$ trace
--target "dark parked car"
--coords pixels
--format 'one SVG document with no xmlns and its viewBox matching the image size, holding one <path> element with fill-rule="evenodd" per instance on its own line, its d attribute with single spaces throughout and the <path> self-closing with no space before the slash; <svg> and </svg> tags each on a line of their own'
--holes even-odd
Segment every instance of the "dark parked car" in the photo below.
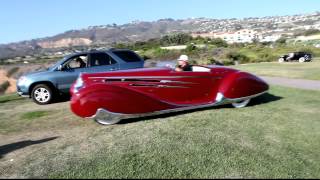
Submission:
<svg viewBox="0 0 320 180">
<path fill-rule="evenodd" d="M 312 54 L 304 52 L 295 52 L 291 53 L 281 56 L 278 61 L 281 63 L 283 62 L 296 61 L 303 62 L 307 62 L 312 61 Z"/>
<path fill-rule="evenodd" d="M 65 57 L 54 65 L 45 71 L 32 72 L 19 78 L 17 82 L 17 93 L 21 96 L 31 97 L 37 104 L 48 104 L 61 95 L 68 93 L 72 84 L 82 72 L 89 73 L 93 73 L 138 68 L 142 68 L 144 64 L 144 60 L 135 53 L 133 51 L 121 49 L 109 49 L 105 51 L 93 51 L 73 54 Z"/>
</svg>

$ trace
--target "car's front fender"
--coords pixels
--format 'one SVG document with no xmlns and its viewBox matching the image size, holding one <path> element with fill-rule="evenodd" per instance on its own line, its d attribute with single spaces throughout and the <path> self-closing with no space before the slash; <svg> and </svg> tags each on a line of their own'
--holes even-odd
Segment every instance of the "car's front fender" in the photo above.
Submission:
<svg viewBox="0 0 320 180">
<path fill-rule="evenodd" d="M 264 92 L 268 90 L 269 88 L 268 84 L 260 78 L 256 76 L 249 73 L 238 71 L 237 71 L 226 76 L 222 81 L 219 88 L 219 92 L 221 93 L 227 98 L 233 99 L 238 98 L 250 96 Z"/>
</svg>

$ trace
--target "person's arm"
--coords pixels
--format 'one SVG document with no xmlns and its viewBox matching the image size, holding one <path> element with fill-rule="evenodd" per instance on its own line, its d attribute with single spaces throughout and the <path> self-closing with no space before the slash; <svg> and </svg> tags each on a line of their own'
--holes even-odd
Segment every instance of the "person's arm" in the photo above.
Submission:
<svg viewBox="0 0 320 180">
<path fill-rule="evenodd" d="M 180 72 L 182 72 L 182 69 L 178 67 L 177 68 L 176 66 L 175 71 Z"/>
</svg>

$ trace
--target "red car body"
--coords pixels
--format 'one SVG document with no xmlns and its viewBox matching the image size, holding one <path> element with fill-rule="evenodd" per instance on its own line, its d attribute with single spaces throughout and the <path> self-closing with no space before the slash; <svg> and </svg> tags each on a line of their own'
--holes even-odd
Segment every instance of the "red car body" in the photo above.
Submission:
<svg viewBox="0 0 320 180">
<path fill-rule="evenodd" d="M 237 107 L 246 106 L 250 99 L 267 92 L 269 87 L 264 81 L 254 75 L 229 68 L 217 66 L 194 66 L 197 72 L 177 72 L 169 68 L 149 68 L 110 72 L 91 74 L 81 74 L 76 82 L 71 89 L 72 98 L 71 99 L 71 108 L 74 113 L 81 117 L 91 117 L 101 124 L 113 124 L 118 122 L 122 119 L 160 114 L 176 111 L 180 111 L 204 107 L 215 106 L 230 103 Z"/>
</svg>

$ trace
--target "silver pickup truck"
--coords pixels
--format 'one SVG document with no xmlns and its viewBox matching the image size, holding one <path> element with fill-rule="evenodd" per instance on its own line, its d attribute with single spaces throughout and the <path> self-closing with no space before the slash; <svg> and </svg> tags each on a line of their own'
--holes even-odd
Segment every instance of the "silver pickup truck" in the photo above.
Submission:
<svg viewBox="0 0 320 180">
<path fill-rule="evenodd" d="M 32 98 L 34 102 L 41 105 L 50 103 L 61 95 L 69 93 L 69 90 L 73 82 L 76 80 L 80 73 L 91 73 L 129 69 L 138 68 L 142 68 L 144 64 L 144 60 L 135 53 L 133 51 L 121 49 L 109 49 L 105 51 L 93 51 L 73 54 L 67 56 L 45 71 L 33 72 L 20 77 L 17 82 L 17 93 L 21 96 Z"/>
</svg>

